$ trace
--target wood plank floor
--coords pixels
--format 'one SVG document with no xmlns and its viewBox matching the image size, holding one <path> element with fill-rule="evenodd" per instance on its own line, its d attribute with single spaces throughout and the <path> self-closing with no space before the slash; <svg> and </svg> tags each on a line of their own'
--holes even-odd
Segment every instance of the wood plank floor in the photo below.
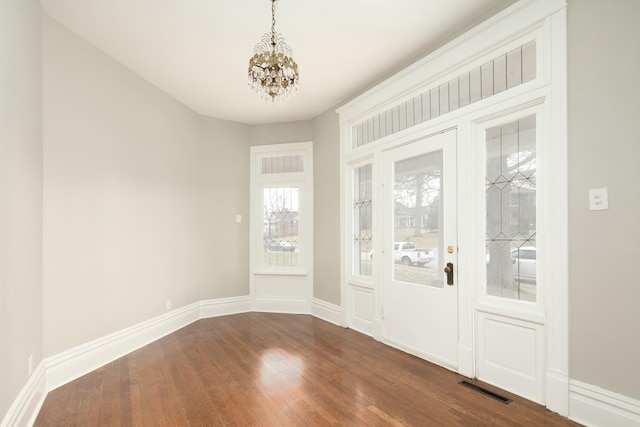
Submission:
<svg viewBox="0 0 640 427">
<path fill-rule="evenodd" d="M 506 404 L 458 384 L 464 377 L 387 346 L 355 331 L 339 327 L 307 315 L 248 313 L 200 320 L 188 326 L 49 393 L 34 426 L 353 426 L 574 426 L 578 425 L 531 402 L 489 386 L 473 381 L 514 400 Z"/>
</svg>

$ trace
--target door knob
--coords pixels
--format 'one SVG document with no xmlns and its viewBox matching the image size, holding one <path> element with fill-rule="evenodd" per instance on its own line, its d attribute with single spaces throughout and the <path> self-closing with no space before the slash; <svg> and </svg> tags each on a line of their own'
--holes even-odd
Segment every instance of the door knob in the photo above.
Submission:
<svg viewBox="0 0 640 427">
<path fill-rule="evenodd" d="M 449 262 L 444 269 L 444 271 L 447 275 L 447 284 L 451 286 L 453 286 L 454 282 L 454 267 L 453 263 Z"/>
</svg>

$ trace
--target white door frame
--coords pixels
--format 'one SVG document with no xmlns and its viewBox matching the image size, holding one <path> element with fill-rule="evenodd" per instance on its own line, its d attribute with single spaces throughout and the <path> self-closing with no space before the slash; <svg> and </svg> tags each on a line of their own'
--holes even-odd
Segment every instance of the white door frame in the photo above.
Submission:
<svg viewBox="0 0 640 427">
<path fill-rule="evenodd" d="M 479 66 L 501 53 L 535 39 L 537 49 L 537 70 L 535 79 L 512 89 L 422 123 L 397 131 L 397 135 L 408 138 L 414 133 L 435 132 L 453 127 L 458 129 L 459 187 L 472 188 L 477 177 L 469 167 L 478 159 L 478 144 L 474 144 L 478 125 L 493 115 L 501 115 L 537 103 L 542 105 L 545 125 L 539 157 L 544 169 L 538 169 L 547 179 L 540 189 L 539 201 L 545 208 L 545 220 L 539 229 L 540 235 L 554 235 L 553 245 L 542 242 L 539 283 L 544 283 L 546 298 L 544 309 L 545 335 L 544 402 L 548 408 L 563 415 L 568 415 L 569 380 L 568 375 L 568 339 L 567 214 L 566 25 L 566 2 L 562 0 L 522 0 L 337 110 L 340 116 L 342 149 L 341 158 L 343 263 L 342 270 L 343 324 L 379 338 L 380 304 L 376 279 L 352 275 L 350 263 L 352 252 L 350 241 L 351 172 L 357 163 L 369 158 L 377 171 L 380 163 L 375 152 L 390 144 L 391 137 L 375 135 L 375 123 L 383 114 L 425 92 L 442 85 L 466 70 Z M 471 377 L 475 375 L 477 288 L 472 273 L 479 270 L 480 258 L 471 251 L 460 251 L 459 256 L 459 273 L 461 282 L 467 276 L 469 287 L 459 289 L 459 373 Z M 480 227 L 476 219 L 467 219 L 459 223 L 459 245 L 472 244 Z M 477 194 L 459 194 L 459 211 L 478 205 Z M 352 148 L 352 142 L 360 132 L 371 142 Z M 374 170 L 374 188 L 380 183 Z M 374 193 L 374 201 L 380 197 Z"/>
</svg>

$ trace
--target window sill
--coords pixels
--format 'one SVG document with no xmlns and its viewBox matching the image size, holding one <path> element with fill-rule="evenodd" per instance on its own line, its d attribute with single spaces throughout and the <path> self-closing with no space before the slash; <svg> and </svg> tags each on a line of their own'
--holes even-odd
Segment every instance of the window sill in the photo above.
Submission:
<svg viewBox="0 0 640 427">
<path fill-rule="evenodd" d="M 278 269 L 272 269 L 262 268 L 260 269 L 254 269 L 252 272 L 253 275 L 261 275 L 282 276 L 308 276 L 308 270 L 303 268 Z"/>
</svg>

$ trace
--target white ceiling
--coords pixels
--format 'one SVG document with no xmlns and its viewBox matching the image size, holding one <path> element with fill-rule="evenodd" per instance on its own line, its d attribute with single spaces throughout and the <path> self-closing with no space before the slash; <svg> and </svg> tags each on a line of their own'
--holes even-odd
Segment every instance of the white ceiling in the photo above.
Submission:
<svg viewBox="0 0 640 427">
<path fill-rule="evenodd" d="M 514 0 L 279 0 L 276 4 L 276 31 L 281 33 L 293 50 L 300 72 L 300 90 L 284 105 L 265 104 L 247 86 L 248 61 L 262 35 L 271 30 L 271 0 L 41 0 L 44 12 L 142 77 L 200 114 L 250 124 L 260 124 L 311 119 L 406 65 L 434 46 Z"/>
</svg>

